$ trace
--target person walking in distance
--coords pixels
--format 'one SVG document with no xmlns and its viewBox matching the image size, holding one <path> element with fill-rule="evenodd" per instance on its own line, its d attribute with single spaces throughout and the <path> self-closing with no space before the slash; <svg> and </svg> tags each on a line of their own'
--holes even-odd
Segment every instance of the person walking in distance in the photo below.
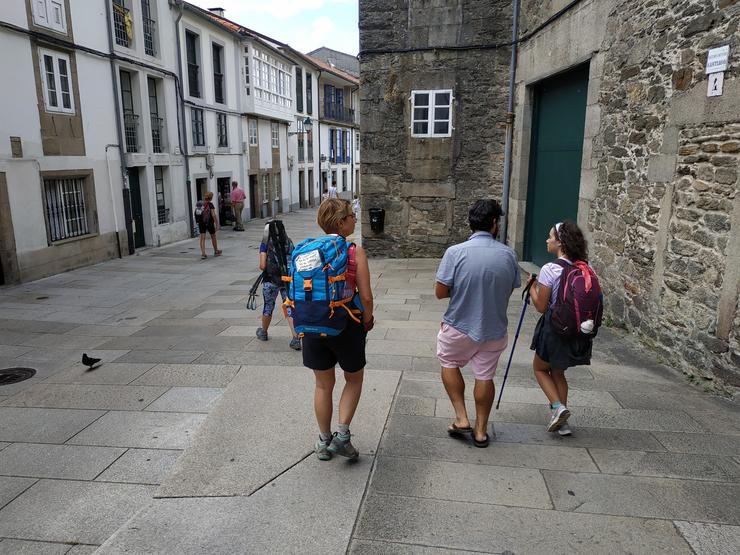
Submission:
<svg viewBox="0 0 740 555">
<path fill-rule="evenodd" d="M 336 181 L 332 181 L 332 183 L 328 190 L 328 198 L 332 199 L 334 198 L 338 198 L 338 193 L 336 183 Z"/>
<path fill-rule="evenodd" d="M 488 422 L 495 395 L 494 377 L 499 358 L 507 345 L 507 308 L 512 291 L 520 286 L 521 279 L 515 251 L 496 240 L 502 210 L 498 201 L 486 199 L 476 201 L 469 210 L 469 224 L 473 233 L 467 241 L 447 248 L 436 274 L 435 294 L 438 299 L 450 298 L 437 338 L 437 356 L 441 366 L 441 375 L 444 386 L 455 411 L 455 419 L 446 430 L 453 438 L 472 434 L 474 446 L 484 448 L 489 444 Z M 471 427 L 464 399 L 465 383 L 459 368 L 471 363 L 475 380 L 474 393 L 476 412 L 475 428 Z"/>
<path fill-rule="evenodd" d="M 571 414 L 567 406 L 568 398 L 568 385 L 564 371 L 573 366 L 590 364 L 593 336 L 600 321 L 600 310 L 594 319 L 587 319 L 580 324 L 581 332 L 565 336 L 557 333 L 552 323 L 553 309 L 557 303 L 561 279 L 565 271 L 577 265 L 587 272 L 593 273 L 587 266 L 588 250 L 586 241 L 578 225 L 569 219 L 554 225 L 550 230 L 546 241 L 547 251 L 556 257 L 556 261 L 545 264 L 530 291 L 532 302 L 537 311 L 543 313 L 536 326 L 531 346 L 534 351 L 533 368 L 537 381 L 548 400 L 551 413 L 547 426 L 547 432 L 557 432 L 562 436 L 572 435 L 572 431 L 567 422 Z M 593 276 L 597 288 L 599 281 Z"/>
<path fill-rule="evenodd" d="M 246 196 L 244 190 L 240 188 L 237 181 L 232 181 L 232 190 L 230 196 L 230 198 L 234 215 L 234 231 L 244 231 L 242 216 L 243 207 Z"/>
<path fill-rule="evenodd" d="M 217 219 L 216 209 L 212 202 L 213 198 L 213 192 L 207 191 L 204 196 L 204 202 L 195 208 L 195 218 L 199 228 L 200 235 L 199 242 L 201 253 L 201 259 L 206 259 L 207 255 L 205 249 L 205 235 L 207 231 L 211 237 L 211 241 L 214 251 L 214 256 L 219 256 L 223 253 L 218 248 L 216 233 L 219 227 Z"/>
</svg>

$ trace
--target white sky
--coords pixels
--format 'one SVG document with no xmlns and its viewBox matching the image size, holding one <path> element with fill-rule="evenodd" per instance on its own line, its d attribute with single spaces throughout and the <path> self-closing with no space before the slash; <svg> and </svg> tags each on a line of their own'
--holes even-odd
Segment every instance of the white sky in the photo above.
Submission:
<svg viewBox="0 0 740 555">
<path fill-rule="evenodd" d="M 219 7 L 224 9 L 226 18 L 285 43 L 300 51 L 305 53 L 324 46 L 356 56 L 359 50 L 358 13 L 358 0 L 188 0 L 193 4 L 205 9 Z"/>
</svg>

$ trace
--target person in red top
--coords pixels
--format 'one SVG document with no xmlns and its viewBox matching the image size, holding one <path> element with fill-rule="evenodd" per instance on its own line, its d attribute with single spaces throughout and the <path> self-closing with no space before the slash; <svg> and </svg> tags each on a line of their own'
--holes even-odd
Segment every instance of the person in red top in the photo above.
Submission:
<svg viewBox="0 0 740 555">
<path fill-rule="evenodd" d="M 244 231 L 242 219 L 242 212 L 246 196 L 244 191 L 239 186 L 237 181 L 232 181 L 232 190 L 230 196 L 231 203 L 234 216 L 234 231 Z"/>
</svg>

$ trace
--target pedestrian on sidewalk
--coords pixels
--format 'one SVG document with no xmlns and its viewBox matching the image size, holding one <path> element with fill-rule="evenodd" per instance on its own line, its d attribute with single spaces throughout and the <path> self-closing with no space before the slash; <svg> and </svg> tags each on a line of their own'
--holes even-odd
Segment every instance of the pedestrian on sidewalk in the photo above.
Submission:
<svg viewBox="0 0 740 555">
<path fill-rule="evenodd" d="M 562 274 L 565 268 L 572 266 L 578 261 L 588 262 L 588 247 L 582 232 L 576 223 L 571 220 L 566 220 L 553 226 L 546 241 L 547 251 L 557 257 L 556 262 L 551 262 L 544 265 L 530 291 L 532 302 L 537 311 L 542 314 L 535 328 L 533 339 L 530 348 L 535 351 L 533 363 L 534 374 L 542 390 L 548 399 L 551 412 L 547 426 L 547 432 L 557 432 L 562 436 L 568 436 L 573 433 L 567 422 L 571 414 L 567 407 L 568 397 L 568 385 L 564 371 L 573 366 L 590 364 L 593 339 L 591 335 L 583 333 L 567 336 L 556 333 L 551 323 L 552 311 L 556 304 Z"/>
<path fill-rule="evenodd" d="M 442 380 L 455 412 L 455 420 L 448 428 L 449 435 L 458 437 L 471 434 L 475 447 L 487 448 L 489 441 L 488 422 L 495 395 L 494 377 L 499 358 L 507 345 L 507 308 L 512 291 L 520 286 L 521 279 L 515 251 L 496 240 L 502 210 L 498 201 L 486 199 L 476 201 L 469 210 L 469 224 L 473 233 L 467 241 L 447 248 L 436 274 L 435 294 L 438 299 L 451 298 L 437 337 L 437 356 L 440 363 Z M 471 427 L 464 400 L 465 384 L 460 368 L 472 363 L 476 412 L 475 428 Z"/>
<path fill-rule="evenodd" d="M 195 217 L 200 232 L 199 242 L 201 253 L 201 259 L 206 259 L 207 255 L 205 249 L 205 235 L 207 231 L 210 235 L 211 241 L 214 251 L 214 256 L 219 256 L 223 253 L 218 248 L 216 233 L 219 227 L 215 206 L 212 202 L 213 198 L 213 192 L 207 191 L 204 196 L 204 201 L 200 206 L 196 206 Z"/>
<path fill-rule="evenodd" d="M 350 425 L 360 399 L 366 362 L 365 351 L 366 336 L 373 326 L 373 301 L 368 261 L 365 251 L 352 243 L 349 248 L 345 287 L 348 297 L 358 295 L 362 305 L 362 311 L 360 323 L 349 318 L 346 326 L 337 336 L 317 337 L 304 336 L 303 341 L 303 365 L 314 371 L 315 381 L 314 408 L 319 430 L 319 438 L 315 445 L 315 452 L 320 460 L 330 460 L 334 454 L 355 459 L 360 455 L 351 442 Z M 335 198 L 324 201 L 318 211 L 317 222 L 326 234 L 347 238 L 354 232 L 356 221 L 349 201 Z M 335 368 L 338 363 L 344 372 L 345 383 L 339 403 L 337 431 L 332 434 L 331 428 L 333 409 L 333 392 L 335 384 Z"/>
<path fill-rule="evenodd" d="M 338 192 L 336 180 L 334 180 L 328 190 L 328 197 L 329 199 L 338 198 Z"/>
<path fill-rule="evenodd" d="M 242 219 L 242 214 L 244 203 L 246 196 L 244 190 L 240 188 L 237 181 L 232 181 L 232 190 L 230 196 L 234 218 L 234 231 L 244 231 Z"/>
<path fill-rule="evenodd" d="M 272 318 L 278 293 L 284 302 L 286 298 L 286 289 L 282 277 L 288 275 L 288 262 L 294 247 L 293 243 L 285 232 L 284 226 L 280 220 L 272 220 L 265 225 L 262 241 L 260 245 L 259 262 L 259 267 L 263 272 L 263 310 L 261 320 L 261 327 L 257 328 L 256 335 L 260 341 L 268 341 L 268 331 Z M 290 308 L 288 308 L 286 320 L 291 333 L 290 349 L 301 350 L 301 341 L 294 329 Z"/>
</svg>

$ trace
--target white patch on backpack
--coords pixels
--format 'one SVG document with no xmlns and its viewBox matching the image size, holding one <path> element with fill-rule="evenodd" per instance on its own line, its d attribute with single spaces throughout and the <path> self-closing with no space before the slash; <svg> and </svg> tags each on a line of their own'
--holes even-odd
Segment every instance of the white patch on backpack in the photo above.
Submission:
<svg viewBox="0 0 740 555">
<path fill-rule="evenodd" d="M 294 261 L 296 271 L 301 272 L 306 272 L 321 267 L 322 264 L 320 254 L 318 250 L 316 250 L 297 256 Z"/>
</svg>

